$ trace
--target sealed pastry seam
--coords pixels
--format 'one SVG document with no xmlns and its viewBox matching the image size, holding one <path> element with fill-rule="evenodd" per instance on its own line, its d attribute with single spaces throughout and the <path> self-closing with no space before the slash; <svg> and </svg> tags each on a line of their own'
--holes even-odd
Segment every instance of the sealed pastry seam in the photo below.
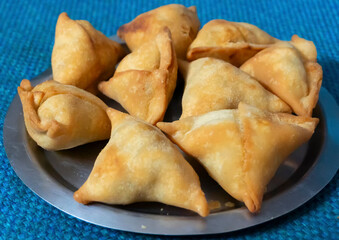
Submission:
<svg viewBox="0 0 339 240">
<path fill-rule="evenodd" d="M 110 123 L 105 112 L 107 105 L 95 96 L 81 89 L 71 86 L 64 85 L 51 80 L 42 83 L 33 88 L 28 80 L 23 80 L 18 88 L 18 92 L 22 103 L 25 123 L 27 131 L 32 138 L 39 145 L 45 149 L 52 150 L 59 150 L 71 148 L 83 144 L 94 141 L 102 140 L 108 138 Z M 77 122 L 81 119 L 84 122 Z"/>
<path fill-rule="evenodd" d="M 61 94 L 69 94 L 70 92 L 75 96 L 81 99 L 82 100 L 89 102 L 104 110 L 108 108 L 106 104 L 100 100 L 99 99 L 99 102 L 97 97 L 91 94 L 89 94 L 81 89 L 77 88 L 77 91 L 74 91 L 74 86 L 68 85 L 70 86 L 64 85 L 63 85 L 62 89 L 56 89 L 54 84 L 57 83 L 52 80 L 47 80 L 49 81 L 44 82 L 44 89 L 43 87 L 44 92 L 40 90 L 39 85 L 34 88 L 30 84 L 29 80 L 24 79 L 21 83 L 20 86 L 21 91 L 29 92 L 33 92 L 32 93 L 34 97 L 34 103 L 36 106 L 41 105 L 44 101 L 50 97 Z M 64 89 L 66 90 L 61 90 Z"/>
<path fill-rule="evenodd" d="M 268 47 L 272 44 L 279 41 L 262 30 L 255 26 L 247 23 L 235 22 L 231 22 L 219 19 L 215 19 L 205 24 L 198 34 L 196 38 L 188 48 L 187 59 L 191 61 L 204 57 L 215 57 L 226 61 L 236 66 L 240 66 L 241 64 L 261 50 Z"/>
<path fill-rule="evenodd" d="M 266 186 L 254 186 L 255 183 L 249 174 L 249 171 L 255 167 L 255 161 L 262 161 L 262 159 L 258 159 L 256 155 L 252 155 L 256 149 L 262 146 L 257 146 L 253 136 L 259 133 L 254 132 L 253 125 L 254 123 L 266 126 L 269 124 L 275 124 L 279 125 L 284 124 L 290 124 L 291 127 L 296 128 L 296 127 L 303 131 L 308 131 L 308 134 L 312 135 L 316 126 L 318 123 L 319 119 L 306 117 L 296 117 L 289 114 L 281 113 L 273 114 L 268 112 L 264 113 L 244 104 L 240 103 L 239 106 L 239 115 L 242 119 L 240 122 L 243 130 L 242 133 L 244 156 L 244 169 L 243 167 L 245 185 L 247 189 L 247 195 L 244 196 L 243 200 L 248 209 L 252 212 L 259 212 L 260 210 L 263 196 L 266 190 Z M 276 168 L 283 162 L 284 158 L 280 160 L 281 161 Z M 274 176 L 276 169 L 273 173 L 272 177 Z M 284 157 L 289 156 L 285 153 Z M 250 110 L 250 114 L 246 115 Z M 273 146 L 280 148 L 279 144 L 278 146 Z M 272 156 L 272 160 L 273 161 L 274 156 Z M 271 167 L 274 169 L 274 165 Z"/>
<path fill-rule="evenodd" d="M 247 43 L 243 42 L 245 43 L 230 43 L 230 46 L 221 47 L 217 46 L 210 47 L 204 46 L 206 47 L 196 47 L 189 51 L 186 58 L 192 61 L 202 57 L 208 57 L 210 54 L 210 57 L 217 57 L 216 54 L 224 55 L 228 55 L 229 59 L 231 60 L 239 50 L 251 50 L 260 51 L 272 45 L 270 44 L 253 44 Z M 224 59 L 223 59 L 220 57 L 222 60 L 226 60 Z"/>
<path fill-rule="evenodd" d="M 305 114 L 307 116 L 311 116 L 312 112 L 316 105 L 318 101 L 319 94 L 322 83 L 323 74 L 322 69 L 322 67 L 317 63 L 311 62 L 307 62 L 306 64 L 305 62 L 305 67 L 306 71 L 308 74 L 307 78 L 309 87 L 309 92 L 308 96 L 300 100 L 302 104 L 305 109 L 306 109 Z"/>
<path fill-rule="evenodd" d="M 249 137 L 254 134 L 244 123 L 243 120 L 241 120 L 239 115 L 243 113 L 239 110 L 236 115 L 236 120 L 238 123 L 239 128 L 241 137 L 242 147 L 242 172 L 243 176 L 242 180 L 243 182 L 243 186 L 246 190 L 244 192 L 244 196 L 242 197 L 242 201 L 243 201 L 250 212 L 254 213 L 259 211 L 261 207 L 261 202 L 262 200 L 253 190 L 252 182 L 250 180 L 248 176 L 248 172 L 251 167 L 251 162 L 252 158 L 246 147 L 248 144 L 248 137 Z"/>
<path fill-rule="evenodd" d="M 32 92 L 32 88 L 28 80 L 23 80 L 20 87 L 18 87 L 18 91 L 22 104 L 24 113 L 28 117 L 31 127 L 33 127 L 35 131 L 42 133 L 46 133 L 50 137 L 56 137 L 62 133 L 62 128 L 61 124 L 54 120 L 48 122 L 43 125 L 38 115 L 36 107 L 37 107 L 36 103 L 37 101 L 39 106 L 44 95 L 44 92 Z M 33 97 L 37 95 L 37 98 Z"/>
<path fill-rule="evenodd" d="M 18 87 L 18 92 L 23 106 L 23 110 L 26 114 L 26 115 L 29 119 L 31 125 L 34 129 L 35 131 L 43 133 L 48 131 L 48 136 L 52 137 L 56 135 L 57 129 L 59 126 L 57 122 L 53 121 L 49 122 L 48 126 L 47 124 L 43 125 L 40 120 L 39 116 L 37 114 L 35 107 L 33 94 L 31 92 L 27 92 L 22 89 L 22 88 Z M 51 133 L 50 129 L 54 129 Z"/>
</svg>

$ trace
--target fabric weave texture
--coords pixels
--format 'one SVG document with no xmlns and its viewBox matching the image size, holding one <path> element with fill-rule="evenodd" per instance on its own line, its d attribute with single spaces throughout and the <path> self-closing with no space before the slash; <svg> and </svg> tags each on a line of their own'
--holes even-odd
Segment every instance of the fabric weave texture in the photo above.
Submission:
<svg viewBox="0 0 339 240">
<path fill-rule="evenodd" d="M 67 12 L 72 19 L 86 19 L 96 28 L 108 36 L 115 35 L 119 26 L 130 21 L 138 15 L 162 5 L 173 3 L 181 3 L 188 7 L 192 5 L 197 6 L 198 15 L 202 25 L 213 19 L 225 19 L 231 21 L 246 22 L 256 25 L 273 36 L 283 40 L 289 40 L 294 33 L 314 42 L 318 51 L 318 60 L 324 71 L 323 87 L 327 88 L 338 104 L 339 97 L 339 1 L 322 1 L 318 0 L 300 1 L 291 0 L 285 1 L 247 1 L 243 0 L 231 1 L 212 0 L 182 1 L 160 1 L 152 0 L 118 1 L 101 0 L 95 1 L 33 0 L 7 1 L 3 0 L 0 3 L 0 96 L 0 207 L 0 239 L 182 239 L 178 237 L 161 237 L 125 232 L 104 228 L 81 221 L 58 210 L 41 199 L 23 184 L 11 167 L 4 149 L 3 138 L 3 126 L 6 113 L 11 102 L 16 93 L 16 89 L 23 78 L 31 79 L 38 75 L 50 66 L 50 59 L 53 46 L 55 25 L 58 15 L 62 12 Z M 190 238 L 226 239 L 339 239 L 339 191 L 337 174 L 327 186 L 311 200 L 293 212 L 267 223 L 237 232 Z"/>
</svg>

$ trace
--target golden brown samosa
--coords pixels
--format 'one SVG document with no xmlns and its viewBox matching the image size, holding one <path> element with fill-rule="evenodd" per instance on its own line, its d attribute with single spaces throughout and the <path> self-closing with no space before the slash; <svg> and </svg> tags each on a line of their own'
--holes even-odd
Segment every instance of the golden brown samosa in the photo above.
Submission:
<svg viewBox="0 0 339 240">
<path fill-rule="evenodd" d="M 312 116 L 312 112 L 317 103 L 323 75 L 321 66 L 316 61 L 316 49 L 313 42 L 300 38 L 295 34 L 292 38 L 291 42 L 283 42 L 277 43 L 268 48 L 263 50 L 243 64 L 240 69 L 246 72 L 256 79 L 264 86 L 283 100 L 290 106 L 297 115 L 306 116 Z"/>
<path fill-rule="evenodd" d="M 22 80 L 21 84 L 18 88 L 18 92 L 22 103 L 25 123 L 27 131 L 32 138 L 38 145 L 47 150 L 59 150 L 72 148 L 90 142 L 108 139 L 110 134 L 110 122 L 106 112 L 107 107 L 105 103 L 92 94 L 86 91 L 70 85 L 64 85 L 52 80 L 44 82 L 33 88 L 28 80 Z"/>
<path fill-rule="evenodd" d="M 97 82 L 106 80 L 113 75 L 117 62 L 125 55 L 125 51 L 120 45 L 120 44 L 108 38 L 103 34 L 95 29 L 88 21 L 80 20 L 71 20 L 66 13 L 61 13 L 58 19 L 55 32 L 55 41 L 52 54 L 52 62 L 53 78 L 54 80 L 64 84 L 71 85 L 84 89 L 93 93 L 97 93 Z"/>
<path fill-rule="evenodd" d="M 184 151 L 197 158 L 206 169 L 211 177 L 217 181 L 223 188 L 227 192 L 239 201 L 243 201 L 249 210 L 254 213 L 260 211 L 263 195 L 267 185 L 284 159 L 291 153 L 304 143 L 310 139 L 319 120 L 314 118 L 296 116 L 284 113 L 274 113 L 266 112 L 245 104 L 240 103 L 238 110 L 221 110 L 194 117 L 190 117 L 170 123 L 159 122 L 157 126 L 167 134 Z"/>
<path fill-rule="evenodd" d="M 111 121 L 112 126 L 111 137 L 108 143 L 96 159 L 93 169 L 85 183 L 74 194 L 74 199 L 80 203 L 86 204 L 92 202 L 101 202 L 111 204 L 128 204 L 136 202 L 159 202 L 191 210 L 196 212 L 202 216 L 207 216 L 209 211 L 206 199 L 201 189 L 198 176 L 173 143 L 157 128 L 143 121 L 126 114 L 110 108 L 107 113 Z"/>
<path fill-rule="evenodd" d="M 171 99 L 176 85 L 177 75 L 177 61 L 171 38 L 171 34 L 168 28 L 164 28 L 153 40 L 144 44 L 138 49 L 128 55 L 120 62 L 114 75 L 109 81 L 101 82 L 98 87 L 102 93 L 118 102 L 132 115 L 142 119 L 152 124 L 162 120 L 166 111 L 168 105 Z"/>
<path fill-rule="evenodd" d="M 251 24 L 239 22 L 230 22 L 225 20 L 217 19 L 209 22 L 199 31 L 196 38 L 189 47 L 187 53 L 187 59 L 191 61 L 203 57 L 212 57 L 221 59 L 230 63 L 236 66 L 240 66 L 244 62 L 263 49 L 280 40 L 278 40 L 257 27 Z"/>
<path fill-rule="evenodd" d="M 160 30 L 162 30 L 165 26 L 169 28 L 172 34 L 173 42 L 177 57 L 184 59 L 186 58 L 186 52 L 188 47 L 196 36 L 200 27 L 200 22 L 197 15 L 196 7 L 192 6 L 188 8 L 179 4 L 170 4 L 155 9 L 137 16 L 134 20 L 120 27 L 117 33 L 119 37 L 125 41 L 131 51 L 134 51 L 146 42 L 153 40 Z"/>
<path fill-rule="evenodd" d="M 185 88 L 182 100 L 182 113 L 181 118 L 200 115 L 209 112 L 222 109 L 234 109 L 238 108 L 239 101 L 271 112 L 291 112 L 290 107 L 275 95 L 265 89 L 261 84 L 246 73 L 240 70 L 236 67 L 222 60 L 211 58 L 201 58 L 189 63 L 184 61 L 179 61 L 179 68 L 185 79 Z"/>
</svg>

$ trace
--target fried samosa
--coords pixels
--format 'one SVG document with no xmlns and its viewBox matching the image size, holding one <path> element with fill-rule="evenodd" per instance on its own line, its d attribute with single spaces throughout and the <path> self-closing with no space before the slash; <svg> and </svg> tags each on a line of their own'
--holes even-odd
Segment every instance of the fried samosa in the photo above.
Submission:
<svg viewBox="0 0 339 240">
<path fill-rule="evenodd" d="M 173 42 L 177 57 L 184 59 L 186 58 L 186 53 L 187 49 L 198 33 L 200 26 L 200 22 L 197 15 L 196 7 L 192 6 L 188 8 L 179 4 L 170 4 L 155 9 L 137 16 L 133 21 L 123 25 L 119 28 L 117 33 L 120 38 L 124 40 L 131 51 L 134 51 L 146 42 L 153 40 L 160 30 L 162 30 L 165 26 L 169 28 L 172 34 Z"/>
<path fill-rule="evenodd" d="M 257 212 L 260 210 L 263 196 L 267 185 L 274 175 L 279 166 L 284 160 L 291 153 L 304 143 L 310 139 L 318 122 L 318 119 L 305 117 L 296 116 L 284 113 L 274 113 L 266 112 L 245 104 L 240 103 L 237 110 L 221 110 L 194 117 L 190 117 L 170 123 L 159 122 L 157 126 L 167 134 L 184 151 L 197 158 L 206 169 L 210 176 L 214 179 L 222 186 L 225 191 L 238 200 L 244 202 L 250 212 Z"/>
<path fill-rule="evenodd" d="M 40 84 L 33 88 L 32 87 L 29 80 L 22 80 L 21 84 L 18 88 L 18 92 L 22 103 L 25 123 L 27 131 L 31 137 L 38 145 L 47 150 L 59 150 L 72 148 L 87 143 L 107 139 L 109 138 L 111 125 L 108 117 L 106 113 L 107 106 L 98 98 L 92 94 L 86 91 L 70 85 L 64 85 L 52 80 L 47 81 Z"/>
<path fill-rule="evenodd" d="M 168 28 L 164 28 L 152 41 L 146 43 L 136 50 L 128 55 L 120 62 L 114 75 L 109 81 L 101 82 L 98 87 L 102 93 L 118 102 L 132 115 L 142 119 L 152 124 L 162 120 L 166 111 L 168 105 L 172 97 L 176 84 L 178 67 L 171 38 L 171 34 Z"/>
<path fill-rule="evenodd" d="M 187 53 L 187 59 L 191 61 L 203 57 L 212 57 L 221 59 L 230 63 L 236 66 L 240 66 L 244 62 L 263 49 L 280 40 L 278 40 L 252 24 L 237 22 L 230 22 L 225 20 L 217 19 L 209 22 L 199 31 L 196 38 L 189 47 Z"/>
<path fill-rule="evenodd" d="M 72 85 L 84 89 L 93 93 L 97 93 L 97 82 L 106 80 L 113 75 L 117 62 L 125 55 L 125 51 L 120 45 L 120 44 L 108 38 L 103 34 L 95 29 L 88 21 L 80 20 L 71 20 L 66 13 L 61 13 L 57 22 L 55 34 L 55 41 L 52 54 L 52 61 L 53 79 L 63 84 Z"/>
<path fill-rule="evenodd" d="M 260 52 L 252 58 L 245 62 L 240 68 L 260 82 L 266 88 L 275 94 L 287 103 L 297 115 L 306 116 L 312 116 L 312 112 L 317 103 L 323 75 L 321 66 L 316 61 L 316 49 L 313 42 L 300 38 L 295 34 L 292 38 L 291 42 L 283 42 L 277 43 L 266 49 Z"/>
<path fill-rule="evenodd" d="M 247 74 L 236 67 L 222 60 L 211 58 L 200 58 L 190 63 L 180 60 L 179 63 L 179 68 L 185 79 L 185 88 L 182 100 L 182 118 L 199 115 L 216 110 L 227 109 L 237 109 L 239 102 L 243 102 L 259 108 L 265 110 L 272 112 L 291 112 L 290 107 L 275 95 L 268 91 L 257 81 Z"/>
<path fill-rule="evenodd" d="M 74 194 L 74 198 L 78 203 L 87 204 L 91 202 L 101 202 L 109 204 L 127 204 L 138 202 L 155 201 L 191 210 L 196 212 L 202 216 L 207 216 L 209 212 L 207 201 L 201 189 L 198 176 L 173 143 L 157 128 L 143 121 L 126 114 L 110 108 L 107 112 L 112 124 L 111 138 L 96 160 L 93 169 L 85 183 Z"/>
</svg>

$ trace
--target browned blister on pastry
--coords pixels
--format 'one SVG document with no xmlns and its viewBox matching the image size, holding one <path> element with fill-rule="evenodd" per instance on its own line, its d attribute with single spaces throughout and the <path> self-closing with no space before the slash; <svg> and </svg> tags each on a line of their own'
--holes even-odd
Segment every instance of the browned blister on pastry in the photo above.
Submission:
<svg viewBox="0 0 339 240">
<path fill-rule="evenodd" d="M 64 85 L 52 80 L 44 82 L 33 88 L 28 80 L 22 80 L 21 84 L 18 88 L 18 92 L 22 103 L 26 128 L 29 134 L 36 143 L 43 148 L 49 150 L 59 150 L 72 148 L 83 144 L 95 141 L 102 140 L 109 138 L 110 132 L 110 121 L 105 111 L 107 107 L 101 100 L 92 94 L 86 91 L 70 85 Z"/>
<path fill-rule="evenodd" d="M 207 216 L 209 212 L 207 202 L 204 194 L 201 189 L 198 176 L 173 143 L 157 128 L 143 121 L 126 114 L 110 108 L 107 112 L 112 124 L 111 138 L 108 143 L 100 153 L 95 162 L 93 169 L 85 183 L 74 194 L 74 199 L 80 203 L 87 204 L 91 202 L 101 202 L 109 204 L 128 204 L 136 202 L 159 202 L 191 210 L 196 212 L 202 216 Z"/>
<path fill-rule="evenodd" d="M 312 116 L 313 109 L 316 105 L 322 81 L 323 74 L 321 66 L 316 61 L 317 52 L 313 42 L 300 38 L 295 34 L 292 38 L 291 42 L 283 42 L 277 43 L 266 49 L 260 52 L 242 65 L 240 69 L 248 73 L 257 80 L 269 90 L 278 96 L 288 104 L 297 115 L 306 116 Z"/>
<path fill-rule="evenodd" d="M 263 49 L 278 41 L 278 40 L 274 38 L 262 30 L 252 24 L 237 22 L 230 22 L 225 20 L 217 19 L 209 22 L 199 31 L 196 38 L 189 47 L 187 53 L 187 59 L 191 61 L 203 57 L 212 57 L 221 59 L 230 63 L 236 66 L 240 66 L 244 62 Z"/>
<path fill-rule="evenodd" d="M 257 81 L 247 74 L 231 64 L 219 59 L 211 58 L 201 58 L 191 62 L 179 61 L 179 68 L 185 79 L 185 88 L 182 100 L 182 113 L 181 118 L 199 115 L 209 112 L 222 109 L 234 109 L 238 108 L 239 101 L 271 112 L 291 112 L 290 107 L 278 97 L 267 90 Z"/>
<path fill-rule="evenodd" d="M 292 115 L 284 113 L 272 113 L 260 110 L 251 106 L 240 103 L 238 110 L 221 110 L 212 112 L 202 115 L 183 119 L 170 123 L 159 122 L 157 126 L 166 133 L 183 150 L 189 154 L 197 158 L 206 169 L 211 177 L 217 181 L 223 188 L 227 192 L 236 199 L 244 202 L 250 212 L 257 212 L 260 210 L 263 196 L 267 185 L 284 159 L 291 153 L 304 143 L 310 139 L 318 122 L 319 119 Z"/>
<path fill-rule="evenodd" d="M 171 99 L 176 85 L 177 75 L 177 62 L 171 38 L 171 34 L 168 28 L 164 28 L 153 40 L 144 44 L 139 48 L 125 57 L 119 64 L 114 75 L 109 81 L 100 83 L 98 87 L 102 93 L 118 102 L 132 115 L 142 119 L 152 124 L 162 120 L 166 111 L 168 105 Z"/>
<path fill-rule="evenodd" d="M 140 15 L 130 22 L 121 26 L 118 31 L 118 35 L 121 39 L 125 40 L 130 50 L 134 51 L 146 42 L 153 40 L 160 30 L 162 30 L 165 26 L 169 28 L 172 34 L 173 42 L 177 57 L 185 59 L 187 49 L 196 36 L 200 27 L 200 23 L 194 6 L 187 8 L 185 6 L 178 4 L 172 4 L 168 5 L 165 5 Z"/>
<path fill-rule="evenodd" d="M 113 75 L 117 63 L 125 54 L 124 49 L 116 42 L 108 38 L 103 34 L 95 29 L 88 21 L 80 20 L 71 20 L 66 13 L 61 13 L 57 22 L 55 34 L 55 41 L 52 54 L 52 61 L 53 79 L 61 83 L 69 85 L 73 85 L 91 92 L 93 93 L 97 93 L 97 82 L 106 80 Z"/>
</svg>

